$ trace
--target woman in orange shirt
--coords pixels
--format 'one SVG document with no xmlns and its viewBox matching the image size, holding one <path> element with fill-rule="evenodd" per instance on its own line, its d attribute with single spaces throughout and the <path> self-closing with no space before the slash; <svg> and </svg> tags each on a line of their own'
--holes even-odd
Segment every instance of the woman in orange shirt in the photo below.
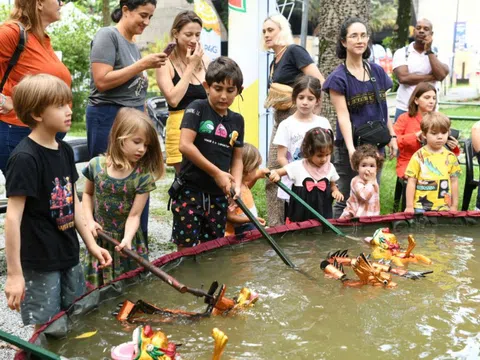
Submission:
<svg viewBox="0 0 480 360">
<path fill-rule="evenodd" d="M 422 132 L 420 128 L 420 123 L 424 114 L 435 110 L 437 99 L 437 92 L 434 86 L 427 82 L 421 82 L 416 87 L 409 100 L 408 112 L 401 115 L 394 125 L 394 130 L 397 137 L 397 142 L 399 151 L 399 155 L 397 159 L 396 171 L 399 178 L 403 178 L 407 166 L 413 154 L 423 146 Z M 458 156 L 460 152 L 458 145 L 458 141 L 451 136 L 447 142 L 447 146 Z"/>
<path fill-rule="evenodd" d="M 2 78 L 7 68 L 9 61 L 18 45 L 20 30 L 18 23 L 22 24 L 28 34 L 25 48 L 16 64 L 11 71 L 0 96 L 0 170 L 4 173 L 9 155 L 18 143 L 30 133 L 30 129 L 18 119 L 13 108 L 11 96 L 14 86 L 26 75 L 31 74 L 46 73 L 59 77 L 71 88 L 71 75 L 68 69 L 59 59 L 54 52 L 49 37 L 45 31 L 48 25 L 60 19 L 61 0 L 15 0 L 14 8 L 8 20 L 0 26 L 0 79 Z"/>
</svg>

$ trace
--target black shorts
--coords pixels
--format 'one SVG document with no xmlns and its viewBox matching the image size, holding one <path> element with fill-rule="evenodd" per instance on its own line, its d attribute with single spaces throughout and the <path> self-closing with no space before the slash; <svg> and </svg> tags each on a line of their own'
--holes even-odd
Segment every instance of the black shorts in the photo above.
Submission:
<svg viewBox="0 0 480 360">
<path fill-rule="evenodd" d="M 214 195 L 184 188 L 176 198 L 172 200 L 171 208 L 173 215 L 173 220 L 172 241 L 180 247 L 192 247 L 204 242 L 224 237 L 226 223 L 226 219 L 228 204 L 227 198 L 223 195 Z"/>
</svg>

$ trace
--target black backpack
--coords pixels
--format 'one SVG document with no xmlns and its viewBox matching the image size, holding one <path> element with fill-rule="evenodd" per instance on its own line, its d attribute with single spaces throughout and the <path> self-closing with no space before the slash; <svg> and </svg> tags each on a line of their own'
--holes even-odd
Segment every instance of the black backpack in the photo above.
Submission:
<svg viewBox="0 0 480 360">
<path fill-rule="evenodd" d="M 20 56 L 24 49 L 26 45 L 27 39 L 27 33 L 24 27 L 21 23 L 17 23 L 20 29 L 19 38 L 19 40 L 16 48 L 12 56 L 9 61 L 7 68 L 0 84 L 0 93 L 1 93 L 6 82 L 11 71 L 18 61 Z"/>
</svg>

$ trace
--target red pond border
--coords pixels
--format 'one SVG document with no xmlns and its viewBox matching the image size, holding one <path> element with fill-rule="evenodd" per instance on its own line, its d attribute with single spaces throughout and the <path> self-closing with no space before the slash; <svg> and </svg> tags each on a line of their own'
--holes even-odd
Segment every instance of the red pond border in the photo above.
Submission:
<svg viewBox="0 0 480 360">
<path fill-rule="evenodd" d="M 480 218 L 480 211 L 436 212 L 432 211 L 421 214 L 415 214 L 395 213 L 393 214 L 356 218 L 348 220 L 333 219 L 329 221 L 335 226 L 342 227 L 360 226 L 390 223 L 395 228 L 402 225 L 407 226 L 416 223 L 431 225 L 436 225 L 444 223 L 448 224 L 467 225 L 477 225 L 477 218 Z M 164 255 L 152 262 L 155 266 L 160 267 L 184 256 L 192 256 L 230 245 L 236 245 L 256 240 L 262 237 L 261 233 L 257 230 L 249 231 L 239 236 L 229 236 L 210 241 L 191 248 L 187 248 Z M 304 222 L 292 223 L 278 226 L 266 229 L 268 233 L 273 235 L 282 233 L 309 229 L 321 226 L 323 225 L 317 220 L 309 220 Z M 91 290 L 86 293 L 74 301 L 75 303 L 97 290 L 116 282 L 132 278 L 137 276 L 146 270 L 142 267 L 126 273 L 115 279 L 110 283 Z M 67 313 L 63 311 L 54 316 L 50 321 L 42 326 L 29 340 L 30 343 L 35 343 L 42 332 L 51 324 Z M 28 358 L 26 351 L 21 351 L 15 355 L 15 360 L 27 360 Z M 322 230 L 329 230 L 325 226 Z"/>
</svg>

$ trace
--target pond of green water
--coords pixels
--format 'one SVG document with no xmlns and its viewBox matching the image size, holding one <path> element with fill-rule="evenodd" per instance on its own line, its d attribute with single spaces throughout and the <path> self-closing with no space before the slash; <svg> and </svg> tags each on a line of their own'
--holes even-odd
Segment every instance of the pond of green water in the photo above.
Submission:
<svg viewBox="0 0 480 360">
<path fill-rule="evenodd" d="M 478 359 L 480 355 L 479 315 L 480 299 L 480 263 L 475 241 L 479 227 L 444 227 L 411 230 L 417 242 L 416 252 L 426 255 L 434 261 L 433 265 L 411 264 L 409 268 L 413 270 L 435 270 L 427 278 L 415 281 L 394 276 L 399 287 L 392 289 L 365 286 L 361 288 L 345 288 L 341 282 L 325 278 L 318 265 L 330 250 L 349 249 L 350 257 L 371 250 L 366 244 L 325 234 L 289 233 L 277 238 L 279 244 L 298 267 L 311 275 L 314 279 L 286 267 L 263 239 L 239 246 L 225 248 L 197 257 L 196 261 L 189 258 L 169 273 L 191 287 L 209 286 L 214 280 L 227 284 L 227 297 L 234 297 L 244 285 L 261 296 L 255 306 L 247 311 L 232 317 L 212 317 L 193 322 L 162 324 L 161 328 L 173 342 L 184 344 L 178 350 L 183 359 L 211 359 L 213 344 L 210 334 L 214 327 L 221 329 L 230 338 L 222 359 L 376 359 L 381 357 L 411 359 L 450 359 L 455 358 Z M 120 323 L 110 314 L 116 305 L 126 299 L 134 301 L 141 299 L 163 307 L 202 312 L 205 308 L 204 302 L 188 294 L 182 295 L 154 277 L 150 277 L 140 283 L 129 287 L 121 298 L 102 303 L 98 309 L 80 319 L 67 339 L 49 343 L 49 349 L 64 356 L 91 359 L 109 358 L 111 346 L 131 340 L 132 328 Z M 72 339 L 78 335 L 91 330 L 99 330 L 95 336 L 81 340 Z M 400 243 L 406 245 L 407 231 L 396 233 Z M 371 230 L 355 234 L 360 237 L 371 235 Z M 347 268 L 348 276 L 355 278 L 353 272 Z"/>
</svg>

